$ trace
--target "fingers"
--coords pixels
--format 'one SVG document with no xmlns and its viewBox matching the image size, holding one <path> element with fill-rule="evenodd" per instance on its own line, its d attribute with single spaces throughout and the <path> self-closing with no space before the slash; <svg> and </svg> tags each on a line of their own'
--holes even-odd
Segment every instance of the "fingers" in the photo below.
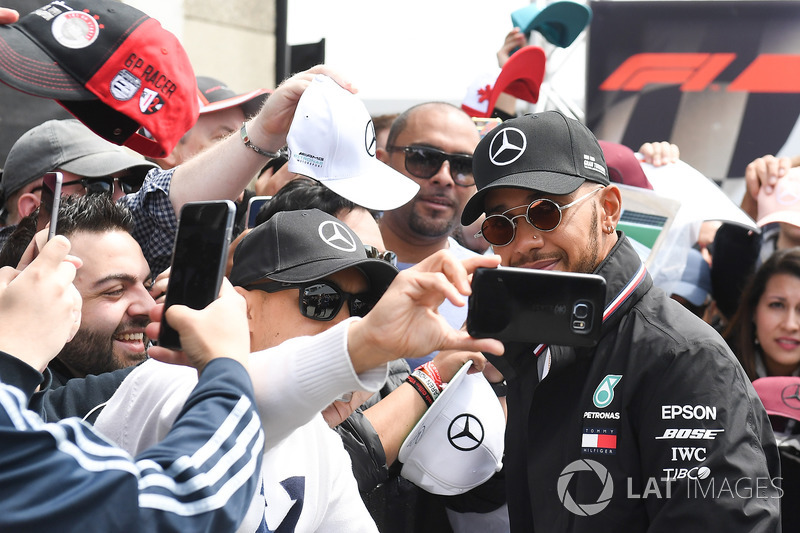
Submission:
<svg viewBox="0 0 800 533">
<path fill-rule="evenodd" d="M 748 192 L 755 200 L 763 187 L 765 194 L 771 194 L 778 180 L 786 175 L 791 168 L 792 164 L 791 158 L 785 157 L 778 158 L 772 155 L 766 155 L 753 161 L 746 167 L 745 174 L 746 185 Z"/>
<path fill-rule="evenodd" d="M 483 338 L 479 339 L 471 337 L 468 333 L 456 330 L 451 330 L 448 334 L 444 347 L 446 349 L 461 350 L 475 352 L 484 352 L 498 356 L 504 354 L 504 346 L 502 342 L 495 339 Z"/>
<path fill-rule="evenodd" d="M 640 147 L 639 152 L 644 158 L 644 161 L 655 166 L 660 166 L 677 162 L 680 158 L 680 151 L 678 146 L 667 141 L 651 142 L 645 143 Z"/>
<path fill-rule="evenodd" d="M 168 284 L 171 267 L 170 267 L 158 275 L 150 287 L 149 292 L 152 298 L 157 302 L 161 302 L 165 296 Z"/>
<path fill-rule="evenodd" d="M 19 18 L 19 14 L 16 10 L 5 8 L 0 8 L 0 24 L 9 24 L 17 22 Z"/>
</svg>

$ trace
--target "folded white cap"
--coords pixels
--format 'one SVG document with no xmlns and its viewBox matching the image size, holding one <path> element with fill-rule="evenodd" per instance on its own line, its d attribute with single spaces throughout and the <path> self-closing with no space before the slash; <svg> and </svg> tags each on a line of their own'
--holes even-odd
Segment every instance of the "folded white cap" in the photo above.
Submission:
<svg viewBox="0 0 800 533">
<path fill-rule="evenodd" d="M 454 495 L 463 493 L 485 482 L 501 469 L 504 450 L 505 416 L 497 397 L 482 373 L 467 374 L 473 362 L 469 360 L 457 373 L 419 421 L 401 446 L 398 458 L 403 464 L 401 475 L 426 491 L 441 495 Z"/>
</svg>

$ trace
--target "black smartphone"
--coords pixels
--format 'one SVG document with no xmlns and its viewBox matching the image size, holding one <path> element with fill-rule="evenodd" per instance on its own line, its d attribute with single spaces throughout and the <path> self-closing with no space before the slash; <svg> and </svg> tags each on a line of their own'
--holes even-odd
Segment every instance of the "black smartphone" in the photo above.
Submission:
<svg viewBox="0 0 800 533">
<path fill-rule="evenodd" d="M 573 346 L 594 346 L 599 339 L 605 302 L 606 286 L 605 279 L 598 275 L 570 273 L 507 267 L 500 267 L 495 269 L 478 268 L 473 275 L 472 292 L 468 304 L 467 331 L 474 337 L 486 337 L 495 338 L 502 341 Z"/>
<path fill-rule="evenodd" d="M 248 206 L 246 216 L 246 228 L 254 228 L 256 224 L 256 220 L 258 213 L 262 206 L 270 200 L 273 196 L 252 196 L 248 202 Z"/>
<path fill-rule="evenodd" d="M 41 196 L 37 226 L 37 231 L 45 228 L 49 221 L 48 242 L 56 233 L 58 216 L 63 180 L 63 174 L 60 172 L 47 172 L 43 177 Z"/>
<path fill-rule="evenodd" d="M 228 200 L 186 203 L 181 209 L 173 251 L 171 267 L 166 293 L 164 312 L 172 305 L 181 304 L 196 309 L 202 309 L 215 300 L 218 296 L 227 259 L 235 213 L 235 204 Z M 158 345 L 172 349 L 181 349 L 179 336 L 162 315 Z"/>
</svg>

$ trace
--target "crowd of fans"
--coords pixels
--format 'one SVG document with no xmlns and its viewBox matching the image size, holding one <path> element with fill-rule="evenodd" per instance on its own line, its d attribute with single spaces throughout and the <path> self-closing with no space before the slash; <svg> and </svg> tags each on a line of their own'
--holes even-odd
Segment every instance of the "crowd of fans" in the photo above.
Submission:
<svg viewBox="0 0 800 533">
<path fill-rule="evenodd" d="M 38 123 L 16 141 L 3 165 L 0 296 L 0 531 L 88 530 L 477 532 L 532 531 L 774 531 L 797 526 L 789 499 L 798 497 L 800 370 L 800 206 L 768 207 L 780 190 L 800 181 L 792 159 L 763 156 L 743 169 L 748 187 L 740 208 L 763 228 L 759 231 L 707 220 L 696 241 L 685 243 L 687 261 L 668 293 L 656 285 L 620 225 L 624 187 L 652 188 L 641 165 L 672 166 L 680 159 L 679 147 L 661 141 L 630 148 L 597 140 L 585 126 L 555 110 L 516 116 L 514 97 L 504 93 L 490 129 L 454 104 L 429 101 L 391 115 L 371 118 L 344 75 L 318 65 L 270 89 L 238 94 L 213 77 L 196 77 L 199 120 L 166 152 L 145 157 L 108 140 L 82 118 Z M 594 347 L 551 346 L 472 338 L 465 330 L 472 272 L 498 265 L 600 275 L 608 285 L 601 336 Z M 174 305 L 165 314 L 180 335 L 183 351 L 157 346 L 179 214 L 188 202 L 235 200 L 237 219 L 219 298 L 203 310 Z M 55 237 L 48 241 L 42 194 L 48 171 L 64 175 Z M 500 68 L 527 39 L 515 27 L 498 53 Z M 271 196 L 249 228 L 244 217 L 252 196 Z M 15 23 L 16 14 L 0 8 L 0 23 Z M 465 385 L 465 364 L 478 382 Z M 442 445 L 419 445 L 439 435 Z"/>
</svg>

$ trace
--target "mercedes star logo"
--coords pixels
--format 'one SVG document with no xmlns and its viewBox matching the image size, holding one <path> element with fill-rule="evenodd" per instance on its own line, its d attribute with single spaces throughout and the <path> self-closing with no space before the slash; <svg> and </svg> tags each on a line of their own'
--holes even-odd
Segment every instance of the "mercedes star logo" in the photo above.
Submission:
<svg viewBox="0 0 800 533">
<path fill-rule="evenodd" d="M 525 135 L 521 130 L 511 127 L 507 127 L 498 132 L 491 142 L 489 150 L 489 157 L 491 162 L 497 166 L 505 166 L 514 162 L 522 156 L 527 146 L 527 140 Z"/>
<path fill-rule="evenodd" d="M 800 410 L 800 384 L 793 384 L 785 387 L 782 392 L 781 397 L 784 404 L 791 409 Z"/>
<path fill-rule="evenodd" d="M 374 124 L 372 120 L 369 120 L 366 127 L 365 134 L 365 147 L 367 152 L 369 156 L 374 157 L 376 154 L 377 142 Z"/>
<path fill-rule="evenodd" d="M 452 446 L 461 451 L 470 451 L 476 449 L 483 442 L 484 436 L 484 429 L 479 419 L 472 415 L 464 413 L 458 416 L 451 422 L 448 428 L 448 439 Z"/>
<path fill-rule="evenodd" d="M 347 252 L 353 252 L 357 250 L 356 240 L 352 233 L 341 223 L 334 221 L 325 221 L 319 226 L 318 231 L 321 238 L 326 244 L 336 249 Z"/>
</svg>

